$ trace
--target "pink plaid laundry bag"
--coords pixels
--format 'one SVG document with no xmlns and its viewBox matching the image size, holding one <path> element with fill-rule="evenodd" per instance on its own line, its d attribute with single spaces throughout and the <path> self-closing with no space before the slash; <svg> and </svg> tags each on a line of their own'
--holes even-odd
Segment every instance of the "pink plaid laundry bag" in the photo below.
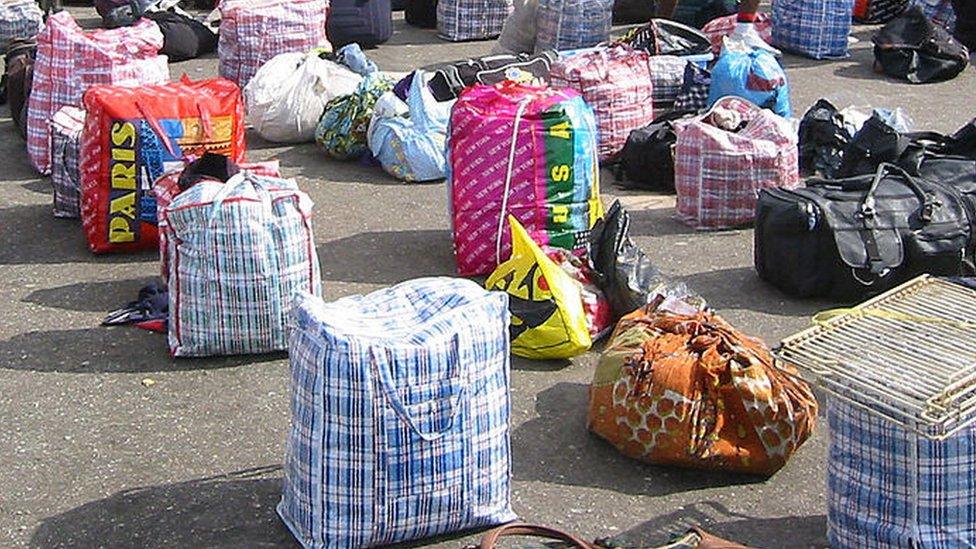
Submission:
<svg viewBox="0 0 976 549">
<path fill-rule="evenodd" d="M 38 45 L 31 92 L 28 102 L 28 152 L 33 166 L 42 174 L 50 174 L 50 118 L 64 106 L 81 107 L 82 97 L 87 89 L 95 85 L 111 85 L 132 87 L 169 82 L 168 58 L 157 54 L 163 44 L 163 36 L 156 23 L 143 18 L 131 26 L 108 30 L 83 31 L 67 11 L 63 11 L 50 16 L 45 27 L 37 36 Z"/>
<path fill-rule="evenodd" d="M 476 85 L 465 90 L 452 109 L 449 129 L 448 166 L 449 193 L 457 273 L 466 276 L 487 274 L 511 255 L 511 237 L 508 216 L 515 216 L 538 244 L 582 253 L 586 248 L 590 228 L 603 213 L 600 201 L 595 119 L 591 109 L 576 92 L 504 82 L 494 86 Z"/>
<path fill-rule="evenodd" d="M 219 6 L 221 17 L 218 43 L 219 75 L 235 82 L 243 89 L 263 64 L 279 54 L 294 52 L 304 52 L 317 47 L 331 47 L 326 35 L 327 19 L 330 4 L 328 0 L 224 0 Z"/>
<path fill-rule="evenodd" d="M 720 55 L 723 45 L 723 41 L 726 36 L 730 36 L 734 31 L 737 23 L 737 15 L 733 15 L 725 16 L 714 19 L 706 24 L 701 30 L 708 38 L 712 46 L 712 51 L 716 56 Z M 754 25 L 760 37 L 768 44 L 772 44 L 772 19 L 768 13 L 758 13 Z"/>
<path fill-rule="evenodd" d="M 799 184 L 797 137 L 789 121 L 766 109 L 762 109 L 741 98 L 728 96 L 718 100 L 709 111 L 699 116 L 675 122 L 677 141 L 675 147 L 675 183 L 678 217 L 687 224 L 698 229 L 713 230 L 739 227 L 751 224 L 754 219 L 758 190 L 766 188 L 797 188 Z"/>
<path fill-rule="evenodd" d="M 599 142 L 599 157 L 601 161 L 614 158 L 622 149 L 631 131 L 649 124 L 654 119 L 653 100 L 653 82 L 648 52 L 641 50 L 635 50 L 623 43 L 600 47 L 561 59 L 552 65 L 550 78 L 553 88 L 570 88 L 576 90 L 593 109 L 597 119 Z"/>
</svg>

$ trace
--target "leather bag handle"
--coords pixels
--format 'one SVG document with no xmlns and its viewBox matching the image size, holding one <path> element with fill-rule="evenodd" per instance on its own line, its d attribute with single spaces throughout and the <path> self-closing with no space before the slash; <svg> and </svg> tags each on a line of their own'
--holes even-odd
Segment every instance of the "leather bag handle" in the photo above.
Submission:
<svg viewBox="0 0 976 549">
<path fill-rule="evenodd" d="M 498 541 L 501 537 L 516 536 L 525 536 L 555 540 L 566 542 L 580 549 L 596 549 L 596 546 L 581 539 L 572 534 L 550 527 L 516 522 L 498 527 L 485 534 L 480 543 L 480 549 L 495 549 Z"/>
<path fill-rule="evenodd" d="M 907 185 L 919 199 L 922 204 L 922 210 L 919 215 L 920 219 L 923 223 L 928 223 L 931 219 L 934 208 L 941 205 L 920 187 L 916 179 L 904 169 L 891 163 L 881 163 L 877 170 L 873 181 L 861 204 L 860 212 L 864 219 L 873 218 L 875 211 L 875 194 L 881 182 L 885 176 L 892 172 L 902 175 Z"/>
</svg>

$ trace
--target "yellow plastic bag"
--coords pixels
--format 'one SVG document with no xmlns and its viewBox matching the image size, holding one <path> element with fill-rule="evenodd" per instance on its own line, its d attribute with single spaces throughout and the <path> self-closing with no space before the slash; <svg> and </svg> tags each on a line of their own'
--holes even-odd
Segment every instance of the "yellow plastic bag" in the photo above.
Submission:
<svg viewBox="0 0 976 549">
<path fill-rule="evenodd" d="M 497 267 L 486 282 L 486 289 L 504 291 L 509 294 L 511 318 L 510 334 L 513 354 L 530 359 L 555 359 L 572 357 L 587 351 L 592 343 L 587 326 L 581 297 L 579 284 L 546 255 L 514 217 L 508 216 L 512 234 L 512 253 L 509 259 Z"/>
</svg>

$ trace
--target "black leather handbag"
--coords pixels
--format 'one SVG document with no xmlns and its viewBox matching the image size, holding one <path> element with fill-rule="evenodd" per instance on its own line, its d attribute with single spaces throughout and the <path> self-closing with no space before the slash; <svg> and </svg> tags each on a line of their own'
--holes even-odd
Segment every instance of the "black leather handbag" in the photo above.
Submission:
<svg viewBox="0 0 976 549">
<path fill-rule="evenodd" d="M 902 79 L 912 83 L 927 83 L 953 79 L 969 65 L 969 51 L 946 30 L 930 21 L 918 6 L 913 6 L 904 13 L 884 26 L 873 38 L 876 67 L 887 75 Z"/>
<path fill-rule="evenodd" d="M 955 276 L 973 273 L 974 234 L 973 223 L 976 218 L 976 202 L 973 197 L 950 185 L 915 176 L 894 164 L 883 163 L 873 175 L 831 180 L 813 178 L 806 188 L 761 190 L 757 206 L 754 259 L 759 276 L 788 294 L 799 297 L 827 297 L 839 300 L 858 300 L 889 289 L 919 274 Z"/>
</svg>

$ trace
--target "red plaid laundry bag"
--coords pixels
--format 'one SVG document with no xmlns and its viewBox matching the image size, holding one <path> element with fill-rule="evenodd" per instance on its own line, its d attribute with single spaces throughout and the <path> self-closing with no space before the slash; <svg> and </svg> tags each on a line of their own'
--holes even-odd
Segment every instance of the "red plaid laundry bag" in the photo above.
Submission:
<svg viewBox="0 0 976 549">
<path fill-rule="evenodd" d="M 648 52 L 641 50 L 635 50 L 623 43 L 603 46 L 561 59 L 552 65 L 550 77 L 552 88 L 568 87 L 578 91 L 593 109 L 596 116 L 599 142 L 598 147 L 600 161 L 613 158 L 621 151 L 631 131 L 649 124 L 654 119 L 652 78 Z"/>
<path fill-rule="evenodd" d="M 712 46 L 712 51 L 716 56 L 720 54 L 723 46 L 723 39 L 733 33 L 737 24 L 737 15 L 733 15 L 725 16 L 714 19 L 706 24 L 701 30 L 708 38 Z M 769 13 L 757 13 L 754 25 L 760 37 L 768 44 L 772 44 L 772 21 Z"/>
<path fill-rule="evenodd" d="M 143 18 L 132 26 L 108 30 L 83 31 L 67 11 L 63 11 L 50 16 L 45 27 L 37 36 L 37 51 L 27 117 L 28 151 L 33 167 L 43 174 L 50 173 L 50 118 L 64 106 L 80 107 L 84 92 L 93 85 L 135 86 L 164 83 L 169 80 L 167 57 L 157 55 L 163 44 L 163 36 L 156 23 Z"/>
<path fill-rule="evenodd" d="M 677 141 L 675 147 L 675 187 L 677 195 L 677 214 L 680 219 L 694 228 L 713 230 L 745 226 L 753 222 L 758 191 L 764 188 L 797 188 L 800 184 L 798 162 L 797 138 L 790 122 L 766 109 L 762 109 L 742 98 L 728 96 L 718 100 L 709 111 L 696 117 L 675 122 Z"/>
<path fill-rule="evenodd" d="M 329 0 L 224 0 L 219 7 L 221 14 L 218 49 L 220 75 L 235 82 L 243 89 L 261 66 L 279 53 L 304 52 L 317 47 L 330 47 L 326 34 Z"/>
</svg>

